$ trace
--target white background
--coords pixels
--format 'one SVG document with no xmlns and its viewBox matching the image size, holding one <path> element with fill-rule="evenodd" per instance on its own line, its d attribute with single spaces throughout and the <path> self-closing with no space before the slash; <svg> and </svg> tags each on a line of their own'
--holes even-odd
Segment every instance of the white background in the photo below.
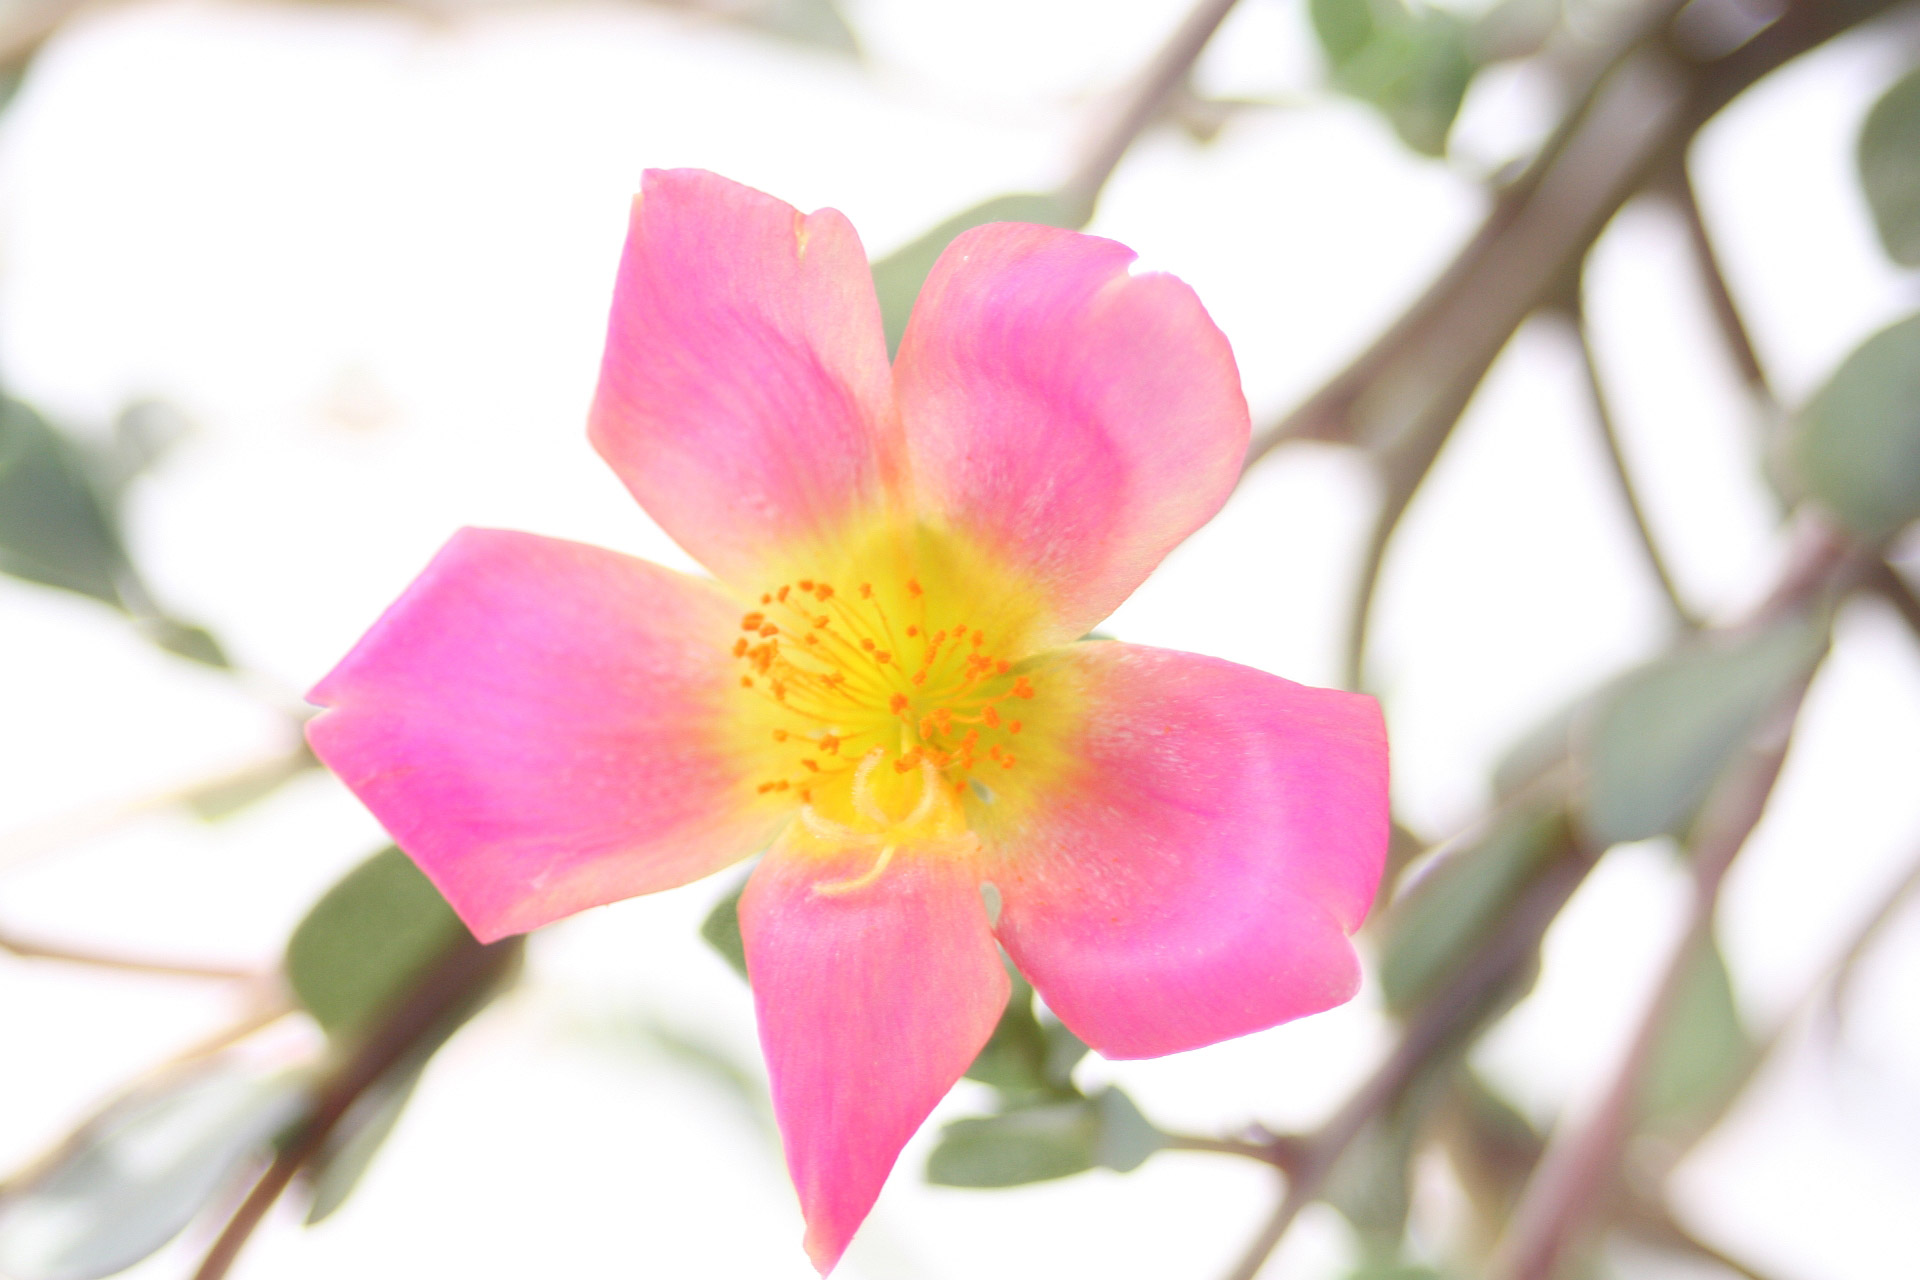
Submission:
<svg viewBox="0 0 1920 1280">
<path fill-rule="evenodd" d="M 1101 103 L 1181 17 L 1179 0 L 862 0 L 851 12 L 870 57 L 864 66 L 685 17 L 596 5 L 428 22 L 359 10 L 171 3 L 98 8 L 59 34 L 0 123 L 0 374 L 11 392 L 96 425 L 136 395 L 183 405 L 197 430 L 135 494 L 131 538 L 160 596 L 221 634 L 269 698 L 293 698 L 327 669 L 458 525 L 488 523 L 597 542 L 686 566 L 585 445 L 583 427 L 629 195 L 645 166 L 705 166 L 806 207 L 841 208 L 879 254 L 978 198 L 1056 181 Z M 761 1117 L 630 1030 L 652 1019 L 758 1067 L 746 990 L 693 934 L 726 878 L 587 914 L 535 938 L 529 981 L 445 1051 L 355 1200 L 311 1232 L 279 1214 L 248 1249 L 240 1277 L 808 1276 L 796 1208 Z M 1475 813 L 1500 750 L 1565 699 L 1662 644 L 1662 617 L 1605 478 L 1567 335 L 1535 323 L 1503 358 L 1406 522 L 1384 578 L 1375 648 L 1404 820 L 1438 838 Z M 1245 0 L 1201 65 L 1204 88 L 1285 103 L 1235 118 L 1211 146 L 1156 132 L 1119 169 L 1093 226 L 1192 283 L 1233 342 L 1259 422 L 1333 372 L 1445 260 L 1485 203 L 1470 174 L 1412 158 L 1361 108 L 1311 97 L 1319 72 L 1294 0 Z M 1920 921 L 1913 912 L 1870 969 L 1845 1055 L 1796 1039 L 1726 1126 L 1682 1169 L 1679 1203 L 1700 1232 L 1803 1280 L 1900 1273 L 1920 1178 Z M 1920 845 L 1920 656 L 1892 614 L 1866 603 L 1846 613 L 1773 809 L 1730 882 L 1721 927 L 1744 1008 L 1760 1029 L 1781 1018 Z M 1881 260 L 1850 174 L 1853 131 L 1902 62 L 1891 45 L 1849 41 L 1802 62 L 1741 101 L 1705 134 L 1693 157 L 1707 212 L 1778 386 L 1797 401 L 1863 336 L 1920 302 L 1920 285 Z M 154 652 L 92 603 L 0 580 L 0 841 L 277 750 L 282 721 L 225 680 Z M 1769 580 L 1781 551 L 1752 446 L 1757 427 L 1692 285 L 1677 223 L 1659 207 L 1635 206 L 1606 234 L 1588 278 L 1630 457 L 1685 592 L 1712 616 L 1736 614 Z M 154 817 L 26 861 L 0 851 L 0 920 L 21 931 L 194 958 L 266 964 L 309 900 L 382 837 L 344 789 L 316 774 L 223 825 Z M 1210 1155 L 1160 1155 L 1141 1170 L 989 1194 L 926 1187 L 921 1134 L 840 1270 L 849 1279 L 1218 1275 L 1272 1203 L 1264 1170 Z M 1353 458 L 1318 446 L 1280 454 L 1112 620 L 1121 638 L 1213 653 L 1313 683 L 1335 680 L 1342 605 L 1373 495 Z M 1652 844 L 1612 855 L 1551 934 L 1540 988 L 1480 1052 L 1485 1067 L 1543 1120 L 1602 1080 L 1678 923 L 1683 885 L 1667 850 Z M 29 1159 L 130 1074 L 218 1026 L 231 1010 L 219 991 L 0 958 L 0 1169 Z M 1338 1101 L 1387 1042 L 1371 993 L 1339 1012 L 1174 1059 L 1082 1069 L 1121 1082 L 1156 1120 L 1197 1131 L 1309 1124 Z M 1511 156 L 1548 119 L 1545 87 L 1502 71 L 1477 86 L 1456 145 L 1470 171 Z M 1350 1247 L 1337 1218 L 1311 1210 L 1266 1275 L 1334 1275 Z M 135 1273 L 182 1275 L 204 1232 Z M 979 1110 L 986 1095 L 963 1083 L 939 1115 Z M 1416 1224 L 1429 1245 L 1445 1230 L 1445 1203 Z"/>
</svg>

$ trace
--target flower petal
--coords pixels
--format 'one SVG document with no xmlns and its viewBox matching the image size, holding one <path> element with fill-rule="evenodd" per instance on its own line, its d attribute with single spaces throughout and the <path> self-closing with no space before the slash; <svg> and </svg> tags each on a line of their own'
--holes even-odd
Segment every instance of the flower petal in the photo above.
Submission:
<svg viewBox="0 0 1920 1280">
<path fill-rule="evenodd" d="M 483 942 L 530 929 L 582 909 L 691 881 L 751 853 L 771 837 L 781 817 L 767 804 L 753 802 L 742 751 L 731 749 L 720 708 L 732 675 L 727 647 L 737 629 L 737 606 L 716 587 L 604 549 L 514 532 L 466 529 L 456 535 L 344 660 L 308 696 L 326 709 L 307 726 L 313 750 L 361 798 Z"/>
<path fill-rule="evenodd" d="M 806 1249 L 823 1275 L 834 1266 L 873 1204 L 903 1145 L 985 1044 L 1008 998 L 1010 984 L 989 929 L 973 859 L 903 848 L 874 880 L 849 889 L 873 870 L 878 850 L 802 849 L 808 838 L 798 831 L 775 846 L 753 874 L 739 905 L 740 922 L 774 1102 L 788 1163 L 807 1224 Z"/>
<path fill-rule="evenodd" d="M 593 443 L 652 517 L 688 551 L 722 578 L 756 592 L 781 573 L 766 562 L 780 548 L 834 542 L 847 518 L 877 508 L 898 483 L 900 449 L 880 312 L 862 246 L 847 219 L 830 208 L 806 216 L 775 198 L 700 170 L 648 171 L 635 203 L 612 306 L 608 338 L 589 430 Z"/>
<path fill-rule="evenodd" d="M 1085 707 L 1066 747 L 1080 763 L 1019 810 L 1023 819 L 995 842 L 1004 860 L 988 874 L 1003 896 L 998 937 L 1053 1010 L 1081 1038 L 1110 1058 L 1150 1057 L 1205 1045 L 1329 1008 L 1352 997 L 1360 977 L 1348 936 L 1361 924 L 1377 887 L 1388 840 L 1387 751 L 1380 711 L 1370 696 L 1307 687 L 1217 659 L 1097 641 L 1060 652 L 1062 673 L 1077 677 Z"/>
<path fill-rule="evenodd" d="M 994 548 L 1050 598 L 1055 616 L 1042 644 L 1077 638 L 1114 609 L 1171 549 L 1218 510 L 1234 484 L 1250 437 L 1249 415 L 1229 345 L 1185 283 L 1165 274 L 1128 275 L 1133 252 L 1108 240 L 1047 227 L 993 223 L 958 236 L 933 267 L 899 347 L 895 378 L 917 493 L 928 513 Z"/>
</svg>

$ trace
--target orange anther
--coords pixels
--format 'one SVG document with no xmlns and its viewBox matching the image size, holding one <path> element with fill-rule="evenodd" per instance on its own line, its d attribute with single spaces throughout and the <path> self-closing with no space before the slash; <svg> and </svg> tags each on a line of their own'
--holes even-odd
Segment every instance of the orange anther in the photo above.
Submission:
<svg viewBox="0 0 1920 1280">
<path fill-rule="evenodd" d="M 908 706 L 908 699 L 902 694 L 896 693 L 889 699 L 889 710 L 897 715 L 905 711 Z"/>
<path fill-rule="evenodd" d="M 773 601 L 773 596 L 768 593 L 763 593 L 759 600 L 762 605 L 770 605 Z"/>
<path fill-rule="evenodd" d="M 749 648 L 747 640 L 743 637 L 736 640 L 733 650 L 733 656 L 737 658 L 743 657 L 747 655 Z"/>
<path fill-rule="evenodd" d="M 874 657 L 877 664 L 884 665 L 892 661 L 892 656 L 889 651 L 881 650 L 875 653 Z"/>
<path fill-rule="evenodd" d="M 909 579 L 906 585 L 909 594 L 917 598 L 923 596 L 924 592 L 917 580 Z"/>
<path fill-rule="evenodd" d="M 799 579 L 798 584 L 801 591 L 810 593 L 814 587 L 814 582 L 809 579 Z"/>
<path fill-rule="evenodd" d="M 1010 769 L 1015 766 L 1016 760 L 1013 755 L 1007 753 L 1000 762 L 1003 769 Z"/>
<path fill-rule="evenodd" d="M 871 638 L 862 638 L 860 642 L 861 648 L 866 651 L 871 652 L 876 649 L 876 644 Z"/>
<path fill-rule="evenodd" d="M 747 631 L 758 631 L 765 622 L 765 615 L 756 611 L 745 614 L 741 621 L 741 629 Z"/>
<path fill-rule="evenodd" d="M 1018 720 L 1012 720 L 1007 726 L 1009 734 L 1017 734 L 1021 732 L 1022 728 L 1022 722 Z"/>
<path fill-rule="evenodd" d="M 777 599 L 783 603 L 787 601 L 791 586 L 783 585 L 778 588 L 776 595 Z"/>
<path fill-rule="evenodd" d="M 1003 675 L 1009 670 L 1010 664 L 1004 660 L 994 660 L 993 665 L 995 675 Z"/>
<path fill-rule="evenodd" d="M 964 624 L 957 624 L 953 629 L 952 634 L 955 639 L 963 638 L 968 632 L 968 627 Z"/>
<path fill-rule="evenodd" d="M 814 591 L 815 597 L 823 602 L 832 597 L 834 593 L 834 588 L 828 584 L 823 582 L 817 584 Z"/>
<path fill-rule="evenodd" d="M 823 628 L 829 625 L 830 619 L 827 615 L 819 615 L 813 621 L 813 625 L 817 627 Z"/>
<path fill-rule="evenodd" d="M 772 737 L 775 742 L 784 742 L 788 740 L 790 735 L 788 731 L 784 729 L 774 729 L 772 732 Z"/>
<path fill-rule="evenodd" d="M 861 583 L 858 589 L 859 596 L 863 599 L 870 599 L 873 593 L 873 589 L 871 583 Z"/>
<path fill-rule="evenodd" d="M 819 766 L 813 759 L 803 758 L 800 762 L 803 767 L 815 773 L 819 772 Z"/>
<path fill-rule="evenodd" d="M 750 676 L 741 676 L 740 681 L 741 687 L 746 688 L 753 688 L 753 681 Z"/>
<path fill-rule="evenodd" d="M 916 685 L 923 685 L 927 677 L 928 672 L 924 669 L 914 674 L 911 678 L 912 683 Z"/>
<path fill-rule="evenodd" d="M 759 628 L 758 634 L 764 637 L 769 637 L 779 634 L 779 626 L 769 623 Z"/>
<path fill-rule="evenodd" d="M 998 727 L 1000 723 L 1000 718 L 996 707 L 990 703 L 983 708 L 982 716 L 984 723 L 991 727 Z"/>
<path fill-rule="evenodd" d="M 905 630 L 905 634 L 910 638 L 916 637 L 920 634 L 918 626 L 908 625 Z"/>
<path fill-rule="evenodd" d="M 1028 679 L 1023 676 L 1016 680 L 1011 691 L 1012 696 L 1024 699 L 1030 699 L 1034 697 L 1034 691 Z"/>
</svg>

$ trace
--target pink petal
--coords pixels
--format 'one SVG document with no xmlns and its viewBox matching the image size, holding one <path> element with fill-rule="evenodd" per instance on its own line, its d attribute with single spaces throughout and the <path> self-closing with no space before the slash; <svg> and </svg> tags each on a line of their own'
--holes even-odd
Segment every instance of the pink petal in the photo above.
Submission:
<svg viewBox="0 0 1920 1280">
<path fill-rule="evenodd" d="M 1113 610 L 1171 549 L 1218 510 L 1235 483 L 1251 429 L 1230 346 L 1185 283 L 1165 274 L 1128 275 L 1133 252 L 1111 241 L 1054 228 L 992 223 L 955 238 L 926 281 L 903 339 L 894 372 L 919 499 L 937 518 L 986 542 L 1031 579 L 1056 612 L 1043 643 L 1076 638 Z"/>
<path fill-rule="evenodd" d="M 849 518 L 878 507 L 898 482 L 899 452 L 884 334 L 864 251 L 848 220 L 831 208 L 807 215 L 772 197 L 699 170 L 648 171 L 637 196 L 617 281 L 599 387 L 591 415 L 590 439 L 652 517 L 686 549 L 719 576 L 755 591 L 781 572 L 767 564 L 774 551 L 832 541 Z"/>
<path fill-rule="evenodd" d="M 582 909 L 691 881 L 750 854 L 772 836 L 780 817 L 751 802 L 741 752 L 731 749 L 717 709 L 733 676 L 728 648 L 738 628 L 738 606 L 715 587 L 603 549 L 520 533 L 468 528 L 459 532 L 351 652 L 308 696 L 326 709 L 307 726 L 314 751 L 363 801 L 484 942 L 527 930 Z"/>
<path fill-rule="evenodd" d="M 741 928 L 779 1127 L 807 1226 L 806 1250 L 823 1275 L 833 1267 L 872 1206 L 902 1147 L 985 1044 L 1009 996 L 1009 982 L 989 929 L 973 860 L 911 849 L 899 851 L 879 878 L 850 892 L 817 892 L 817 886 L 856 880 L 873 867 L 877 849 L 817 853 L 796 848 L 792 837 L 775 847 L 754 873 L 739 906 Z"/>
<path fill-rule="evenodd" d="M 1000 842 L 1005 861 L 988 875 L 1002 893 L 999 940 L 1064 1023 L 1109 1058 L 1149 1057 L 1198 1047 L 1329 1008 L 1353 996 L 1360 974 L 1348 936 L 1361 924 L 1377 887 L 1388 840 L 1387 753 L 1381 714 L 1370 696 L 1307 687 L 1217 659 L 1098 641 L 1060 654 L 1084 683 L 1085 717 L 1068 747 L 1080 761 Z"/>
</svg>

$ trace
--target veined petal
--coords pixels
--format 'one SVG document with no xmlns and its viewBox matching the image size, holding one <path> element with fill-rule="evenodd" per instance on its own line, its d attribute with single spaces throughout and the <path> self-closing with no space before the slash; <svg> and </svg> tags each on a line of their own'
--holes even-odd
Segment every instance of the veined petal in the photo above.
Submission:
<svg viewBox="0 0 1920 1280">
<path fill-rule="evenodd" d="M 784 551 L 806 570 L 805 550 L 836 542 L 847 519 L 880 508 L 899 481 L 900 449 L 880 312 L 862 246 L 847 219 L 830 208 L 806 216 L 777 199 L 701 170 L 648 171 L 636 199 L 612 306 L 606 350 L 590 425 L 590 439 L 652 517 L 688 551 L 722 578 L 757 593 L 787 565 L 768 566 Z"/>
<path fill-rule="evenodd" d="M 1189 287 L 1167 274 L 1128 275 L 1133 252 L 1112 241 L 1047 227 L 993 223 L 956 237 L 932 270 L 907 327 L 895 367 L 895 381 L 919 501 L 931 516 L 981 541 L 1041 588 L 1054 614 L 1042 644 L 1074 639 L 1112 611 L 1171 549 L 1218 510 L 1235 482 L 1250 437 L 1249 415 L 1230 348 Z"/>
<path fill-rule="evenodd" d="M 790 1170 L 807 1224 L 806 1249 L 823 1275 L 833 1267 L 872 1206 L 902 1147 L 985 1044 L 1009 996 L 1009 982 L 988 926 L 974 858 L 926 849 L 822 846 L 799 825 L 757 867 L 739 904 L 740 923 L 775 1109 Z"/>
<path fill-rule="evenodd" d="M 1377 887 L 1388 840 L 1387 755 L 1382 717 L 1372 697 L 1304 686 L 1217 659 L 1098 641 L 1062 651 L 1051 678 L 1073 676 L 1083 705 L 1060 753 L 1077 761 L 1044 780 L 1044 794 L 1018 798 L 1020 819 L 994 838 L 1000 860 L 987 871 L 1004 901 L 996 932 L 1011 956 L 1067 1026 L 1109 1058 L 1156 1057 L 1258 1030 L 1342 1003 L 1358 988 L 1359 970 L 1348 936 L 1361 924 Z"/>
<path fill-rule="evenodd" d="M 716 587 L 607 550 L 515 532 L 466 528 L 456 535 L 353 650 L 308 696 L 325 710 L 308 725 L 308 738 L 318 756 L 356 793 L 483 941 L 525 931 L 581 909 L 692 881 L 751 853 L 772 836 L 783 816 L 754 794 L 724 713 L 738 606 Z"/>
</svg>

